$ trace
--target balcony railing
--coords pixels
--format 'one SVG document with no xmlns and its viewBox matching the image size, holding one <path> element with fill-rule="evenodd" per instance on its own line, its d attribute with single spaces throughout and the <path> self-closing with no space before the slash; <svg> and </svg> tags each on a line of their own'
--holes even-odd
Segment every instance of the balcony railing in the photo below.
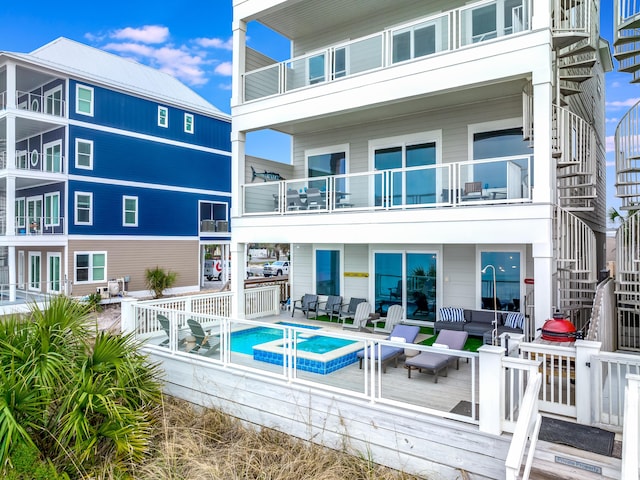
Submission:
<svg viewBox="0 0 640 480">
<path fill-rule="evenodd" d="M 279 215 L 374 210 L 388 210 L 418 208 L 451 207 L 466 205 L 518 203 L 531 201 L 532 155 L 525 155 L 395 169 L 364 172 L 323 177 L 318 177 L 243 185 L 244 215 Z"/>
<path fill-rule="evenodd" d="M 200 233 L 228 232 L 229 228 L 228 221 L 226 220 L 220 220 L 206 219 L 200 221 Z"/>
<path fill-rule="evenodd" d="M 35 150 L 28 152 L 24 150 L 16 151 L 14 168 L 21 170 L 26 170 L 53 173 L 64 173 L 64 156 L 57 153 L 40 153 Z M 0 170 L 8 168 L 7 152 L 0 152 Z"/>
<path fill-rule="evenodd" d="M 64 219 L 61 215 L 51 214 L 53 215 L 41 216 L 17 216 L 15 224 L 15 235 L 59 235 L 65 233 L 65 224 Z"/>
<path fill-rule="evenodd" d="M 294 90 L 392 66 L 404 62 L 418 59 L 529 30 L 531 26 L 531 0 L 520 0 L 506 8 L 503 2 L 495 0 L 481 2 L 414 21 L 361 38 L 248 72 L 243 75 L 244 102 L 281 94 Z"/>
<path fill-rule="evenodd" d="M 26 110 L 64 118 L 65 114 L 65 101 L 53 95 L 44 96 L 27 92 L 16 91 L 16 100 L 18 109 Z"/>
<path fill-rule="evenodd" d="M 7 92 L 3 91 L 1 92 L 0 93 L 0 110 L 2 110 L 6 109 L 6 93 Z"/>
</svg>

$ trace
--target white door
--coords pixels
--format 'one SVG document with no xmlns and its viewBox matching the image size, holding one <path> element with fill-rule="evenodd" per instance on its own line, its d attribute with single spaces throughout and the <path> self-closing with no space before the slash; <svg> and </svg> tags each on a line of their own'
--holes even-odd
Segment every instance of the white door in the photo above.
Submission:
<svg viewBox="0 0 640 480">
<path fill-rule="evenodd" d="M 47 291 L 50 293 L 61 293 L 61 253 L 48 253 L 48 274 Z"/>
<path fill-rule="evenodd" d="M 40 252 L 29 252 L 29 290 L 36 291 L 41 291 L 41 256 Z"/>
</svg>

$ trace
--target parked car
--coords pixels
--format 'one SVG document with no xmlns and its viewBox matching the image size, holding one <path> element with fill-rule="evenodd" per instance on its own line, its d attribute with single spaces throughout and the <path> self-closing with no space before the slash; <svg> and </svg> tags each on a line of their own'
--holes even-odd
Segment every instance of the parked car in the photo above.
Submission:
<svg viewBox="0 0 640 480">
<path fill-rule="evenodd" d="M 277 261 L 263 267 L 263 273 L 264 277 L 278 276 L 283 275 L 288 275 L 289 271 L 290 263 L 289 261 Z"/>
<path fill-rule="evenodd" d="M 222 261 L 219 259 L 209 259 L 205 261 L 203 273 L 204 277 L 209 281 L 211 281 L 214 279 L 220 281 L 222 276 Z"/>
</svg>

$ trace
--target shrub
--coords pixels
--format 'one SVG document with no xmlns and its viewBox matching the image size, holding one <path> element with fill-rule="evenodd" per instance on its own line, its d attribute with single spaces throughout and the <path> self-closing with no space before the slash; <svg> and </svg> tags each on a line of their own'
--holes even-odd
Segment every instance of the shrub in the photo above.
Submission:
<svg viewBox="0 0 640 480">
<path fill-rule="evenodd" d="M 157 266 L 153 269 L 146 269 L 145 274 L 146 285 L 149 290 L 152 291 L 154 298 L 161 298 L 165 289 L 171 288 L 175 284 L 177 277 L 177 273 L 169 271 L 166 271 L 162 268 Z"/>
</svg>

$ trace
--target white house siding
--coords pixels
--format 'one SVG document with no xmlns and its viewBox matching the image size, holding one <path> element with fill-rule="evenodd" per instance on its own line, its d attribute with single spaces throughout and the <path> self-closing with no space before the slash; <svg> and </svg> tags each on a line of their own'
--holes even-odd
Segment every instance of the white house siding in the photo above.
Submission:
<svg viewBox="0 0 640 480">
<path fill-rule="evenodd" d="M 146 269 L 158 267 L 178 273 L 174 288 L 187 287 L 199 288 L 199 241 L 195 239 L 178 240 L 174 239 L 122 239 L 118 240 L 100 239 L 89 239 L 87 240 L 69 240 L 68 261 L 71 282 L 75 278 L 75 252 L 107 252 L 107 280 L 125 276 L 130 276 L 128 287 L 129 292 L 147 292 L 144 275 Z M 94 293 L 97 287 L 106 287 L 106 281 L 97 283 L 73 284 L 73 296 Z"/>
<path fill-rule="evenodd" d="M 293 138 L 293 163 L 296 177 L 303 178 L 307 176 L 305 169 L 305 150 L 345 144 L 349 145 L 348 173 L 373 170 L 369 156 L 369 141 L 384 138 L 414 133 L 442 131 L 442 143 L 438 146 L 442 154 L 442 163 L 465 161 L 469 159 L 468 125 L 477 123 L 514 118 L 518 126 L 522 126 L 522 101 L 520 96 L 493 99 L 483 99 L 476 103 L 435 110 L 427 110 L 416 115 L 389 119 L 384 119 L 369 123 L 355 125 L 349 128 L 343 128 L 305 135 L 298 135 Z"/>
<path fill-rule="evenodd" d="M 300 299 L 306 293 L 315 293 L 315 287 L 312 276 L 312 263 L 313 265 L 312 254 L 313 250 L 311 244 L 296 244 L 291 247 L 290 256 L 293 265 L 290 273 L 290 277 L 296 280 L 291 280 L 291 299 Z"/>
<path fill-rule="evenodd" d="M 346 303 L 350 297 L 363 298 L 369 298 L 368 288 L 370 279 L 372 278 L 369 268 L 368 254 L 369 250 L 369 245 L 344 245 L 343 255 L 344 261 L 344 272 L 357 273 L 366 273 L 370 275 L 367 277 L 356 276 L 356 277 L 349 276 L 343 278 L 343 290 Z"/>
</svg>

